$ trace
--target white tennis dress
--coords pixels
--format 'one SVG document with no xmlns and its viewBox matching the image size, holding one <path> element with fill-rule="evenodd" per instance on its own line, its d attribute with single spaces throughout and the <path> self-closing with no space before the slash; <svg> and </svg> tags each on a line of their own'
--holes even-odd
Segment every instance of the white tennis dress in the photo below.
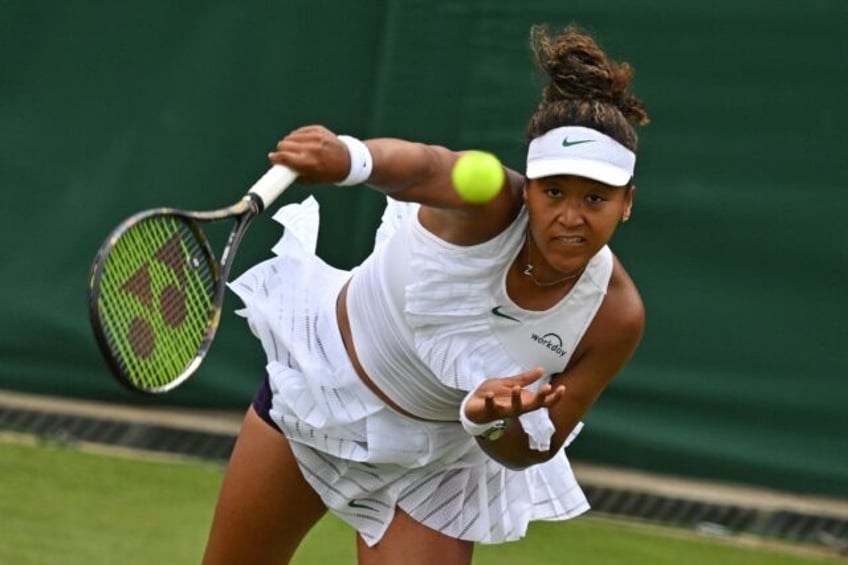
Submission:
<svg viewBox="0 0 848 565">
<path fill-rule="evenodd" d="M 473 246 L 455 246 L 430 234 L 417 220 L 417 206 L 389 200 L 372 255 L 352 273 L 331 267 L 315 255 L 319 217 L 317 201 L 310 197 L 302 203 L 284 206 L 273 217 L 287 229 L 273 250 L 276 256 L 253 267 L 229 285 L 245 304 L 242 313 L 268 356 L 267 370 L 273 395 L 270 416 L 288 438 L 305 477 L 332 512 L 353 526 L 370 546 L 380 541 L 398 507 L 426 526 L 453 537 L 483 543 L 496 543 L 523 538 L 530 521 L 569 519 L 589 509 L 563 450 L 547 462 L 516 472 L 492 461 L 458 423 L 458 408 L 463 396 L 486 378 L 515 375 L 532 366 L 544 366 L 551 372 L 562 370 L 603 300 L 612 270 L 612 255 L 606 247 L 596 255 L 568 295 L 550 311 L 526 312 L 511 301 L 505 291 L 505 273 L 521 246 L 527 220 L 524 210 L 508 229 L 488 242 Z M 389 408 L 364 385 L 354 371 L 341 340 L 335 312 L 337 294 L 353 273 L 348 293 L 348 310 L 357 354 L 370 377 L 397 405 L 430 422 L 406 417 Z M 520 417 L 533 449 L 547 449 L 553 428 L 545 408 Z"/>
</svg>

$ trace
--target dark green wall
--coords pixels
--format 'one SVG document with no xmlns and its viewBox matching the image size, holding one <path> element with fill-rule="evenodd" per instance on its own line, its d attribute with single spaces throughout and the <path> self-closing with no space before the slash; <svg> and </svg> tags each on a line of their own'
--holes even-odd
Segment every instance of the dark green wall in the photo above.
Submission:
<svg viewBox="0 0 848 565">
<path fill-rule="evenodd" d="M 89 333 L 86 305 L 86 271 L 103 237 L 120 218 L 140 209 L 161 205 L 203 209 L 230 203 L 266 168 L 265 154 L 286 131 L 304 123 L 321 123 L 350 134 L 406 136 L 459 148 L 473 146 L 496 151 L 508 165 L 521 169 L 523 124 L 536 104 L 540 81 L 531 66 L 526 34 L 532 23 L 548 22 L 557 28 L 573 20 L 596 33 L 611 55 L 629 60 L 636 69 L 635 89 L 647 102 L 654 122 L 643 131 L 634 219 L 619 231 L 613 246 L 640 286 L 648 308 L 648 326 L 641 350 L 587 418 L 588 427 L 571 452 L 574 458 L 701 477 L 751 483 L 802 492 L 848 495 L 847 332 L 848 245 L 842 227 L 848 213 L 848 171 L 843 134 L 848 118 L 843 99 L 848 89 L 848 4 L 838 1 L 715 0 L 708 6 L 657 0 L 484 2 L 389 0 L 365 2 L 186 2 L 174 4 L 80 2 L 50 5 L 19 1 L 0 2 L 0 185 L 6 201 L 0 254 L 0 388 L 140 404 L 159 403 L 233 408 L 245 406 L 263 371 L 262 350 L 232 311 L 238 304 L 231 294 L 219 337 L 199 374 L 174 394 L 153 400 L 130 395 L 111 381 Z M 349 267 L 366 254 L 379 213 L 380 198 L 364 189 L 317 188 L 325 217 L 319 249 L 332 264 Z M 238 254 L 237 271 L 266 256 L 278 232 L 268 218 L 255 224 Z M 301 199 L 307 191 L 295 188 L 284 200 Z"/>
</svg>

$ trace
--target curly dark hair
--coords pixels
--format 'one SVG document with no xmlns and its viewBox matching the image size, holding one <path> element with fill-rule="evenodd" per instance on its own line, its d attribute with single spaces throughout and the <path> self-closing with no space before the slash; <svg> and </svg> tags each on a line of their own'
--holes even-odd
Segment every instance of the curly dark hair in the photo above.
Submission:
<svg viewBox="0 0 848 565">
<path fill-rule="evenodd" d="M 528 142 L 554 128 L 564 126 L 583 126 L 602 132 L 633 151 L 637 150 L 638 138 L 635 127 L 650 123 L 644 104 L 629 91 L 634 72 L 628 63 L 611 61 L 594 38 L 572 23 L 553 37 L 546 26 L 534 26 L 531 30 L 530 46 L 537 66 L 547 75 L 548 81 L 542 92 L 541 102 L 529 121 L 525 133 Z"/>
</svg>

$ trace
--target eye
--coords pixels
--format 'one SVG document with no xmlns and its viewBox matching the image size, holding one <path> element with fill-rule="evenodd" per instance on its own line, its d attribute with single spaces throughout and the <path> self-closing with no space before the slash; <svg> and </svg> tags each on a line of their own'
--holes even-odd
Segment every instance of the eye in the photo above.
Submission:
<svg viewBox="0 0 848 565">
<path fill-rule="evenodd" d="M 607 201 L 607 198 L 599 194 L 587 194 L 586 199 L 590 204 L 599 205 Z"/>
<path fill-rule="evenodd" d="M 548 197 L 553 198 L 559 198 L 563 196 L 563 191 L 558 186 L 554 185 L 550 185 L 544 188 L 544 192 Z"/>
</svg>

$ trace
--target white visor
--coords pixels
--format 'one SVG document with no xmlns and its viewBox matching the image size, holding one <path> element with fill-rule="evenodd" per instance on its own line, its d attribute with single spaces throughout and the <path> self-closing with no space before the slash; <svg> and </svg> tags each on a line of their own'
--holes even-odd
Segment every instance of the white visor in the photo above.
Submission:
<svg viewBox="0 0 848 565">
<path fill-rule="evenodd" d="M 624 186 L 630 181 L 634 174 L 636 158 L 634 153 L 613 139 L 593 129 L 576 126 L 554 128 L 541 136 L 532 140 L 529 145 L 527 160 L 526 177 L 532 179 L 560 175 L 576 175 L 592 179 L 613 186 Z"/>
</svg>

